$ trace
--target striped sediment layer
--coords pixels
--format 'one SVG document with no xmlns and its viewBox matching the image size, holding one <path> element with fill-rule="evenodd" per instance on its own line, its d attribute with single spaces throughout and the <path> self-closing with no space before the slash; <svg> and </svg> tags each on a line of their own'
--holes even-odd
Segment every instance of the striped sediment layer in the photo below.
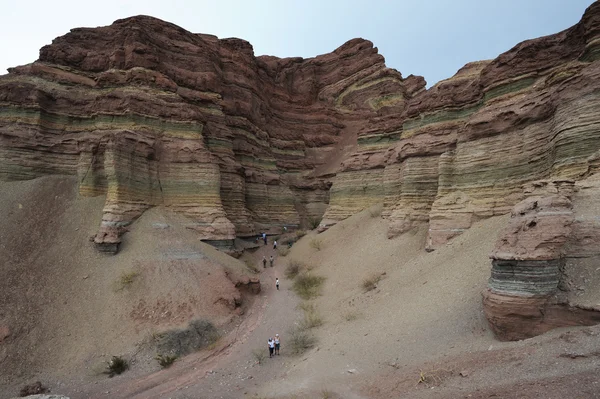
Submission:
<svg viewBox="0 0 600 399">
<path fill-rule="evenodd" d="M 600 322 L 600 309 L 580 303 L 572 294 L 568 275 L 580 274 L 584 271 L 570 260 L 573 256 L 584 257 L 596 254 L 584 254 L 571 244 L 586 230 L 589 237 L 591 232 L 576 222 L 578 217 L 581 221 L 586 219 L 582 213 L 574 211 L 573 199 L 580 202 L 581 198 L 574 195 L 575 185 L 571 180 L 534 182 L 523 190 L 530 196 L 514 207 L 509 224 L 502 233 L 492 253 L 492 270 L 487 289 L 483 296 L 484 311 L 493 330 L 501 340 L 514 340 L 528 338 L 560 326 L 591 325 Z M 591 206 L 586 200 L 584 206 Z"/>
<path fill-rule="evenodd" d="M 345 131 L 354 131 L 382 108 L 401 109 L 409 95 L 400 72 L 385 67 L 384 60 L 370 41 L 355 38 L 329 54 L 306 60 L 299 58 L 255 57 L 251 44 L 239 39 L 219 39 L 213 36 L 190 33 L 174 25 L 150 17 L 138 16 L 117 21 L 109 27 L 75 29 L 41 49 L 39 61 L 12 69 L 0 79 L 0 180 L 25 180 L 51 174 L 78 175 L 80 196 L 106 195 L 103 217 L 95 241 L 101 250 L 115 253 L 128 226 L 150 207 L 164 205 L 190 218 L 188 227 L 198 232 L 200 238 L 220 247 L 228 247 L 237 236 L 252 236 L 261 231 L 277 233 L 285 226 L 296 227 L 321 218 L 329 201 L 330 173 L 315 176 L 313 170 L 328 163 Z"/>
</svg>

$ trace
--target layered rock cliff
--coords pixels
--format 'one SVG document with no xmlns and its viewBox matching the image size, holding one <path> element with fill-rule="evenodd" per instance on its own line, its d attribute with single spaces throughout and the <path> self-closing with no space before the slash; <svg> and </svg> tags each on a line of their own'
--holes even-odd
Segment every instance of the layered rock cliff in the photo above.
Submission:
<svg viewBox="0 0 600 399">
<path fill-rule="evenodd" d="M 378 109 L 381 98 L 389 94 L 409 96 L 400 72 L 386 68 L 382 57 L 368 40 L 353 39 L 332 53 L 306 60 L 298 58 L 255 57 L 251 45 L 243 40 L 193 34 L 171 24 L 153 18 L 140 16 L 117 21 L 112 26 L 90 29 L 75 29 L 41 49 L 38 62 L 13 69 L 0 78 L 0 180 L 29 179 L 48 174 L 79 175 L 81 195 L 107 194 L 103 220 L 94 242 L 102 249 L 114 253 L 127 226 L 149 207 L 162 204 L 191 218 L 189 227 L 199 232 L 201 238 L 216 244 L 230 242 L 237 236 L 248 236 L 264 230 L 275 232 L 284 225 L 295 226 L 311 218 L 320 218 L 328 204 L 330 181 L 315 175 L 314 170 L 336 155 L 336 146 L 344 137 L 354 135 Z"/>
<path fill-rule="evenodd" d="M 284 226 L 297 226 L 322 217 L 322 229 L 371 205 L 382 203 L 391 238 L 421 223 L 429 223 L 428 249 L 433 250 L 483 218 L 508 213 L 519 202 L 540 220 L 539 227 L 523 227 L 520 212 L 515 210 L 514 226 L 503 237 L 520 248 L 496 251 L 486 310 L 493 321 L 496 295 L 553 295 L 559 285 L 564 246 L 579 254 L 591 252 L 585 244 L 569 237 L 587 236 L 594 219 L 579 223 L 568 215 L 573 194 L 559 194 L 566 184 L 561 184 L 555 196 L 532 199 L 530 184 L 537 181 L 579 181 L 594 177 L 600 165 L 600 3 L 593 3 L 576 26 L 554 35 L 526 41 L 493 60 L 469 63 L 454 76 L 426 90 L 424 79 L 389 69 L 370 41 L 354 38 L 331 53 L 308 59 L 255 56 L 251 45 L 244 41 L 191 33 L 172 24 L 144 16 L 122 19 L 107 27 L 75 29 L 41 49 L 37 62 L 12 69 L 0 79 L 0 180 L 23 180 L 51 174 L 77 175 L 80 196 L 106 195 L 102 221 L 94 240 L 101 251 L 116 252 L 126 228 L 148 208 L 161 204 L 185 216 L 201 239 L 228 248 L 236 237 L 252 236 L 260 231 L 276 233 Z M 545 217 L 531 206 L 535 203 L 564 215 Z M 558 236 L 527 235 L 546 226 Z M 506 270 L 519 270 L 517 280 L 507 278 Z M 547 253 L 539 255 L 539 244 Z"/>
</svg>

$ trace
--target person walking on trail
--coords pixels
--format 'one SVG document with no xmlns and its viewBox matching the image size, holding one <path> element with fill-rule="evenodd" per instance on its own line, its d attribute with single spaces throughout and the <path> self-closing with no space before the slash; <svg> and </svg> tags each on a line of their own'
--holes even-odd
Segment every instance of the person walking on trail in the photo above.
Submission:
<svg viewBox="0 0 600 399">
<path fill-rule="evenodd" d="M 270 358 L 273 357 L 275 348 L 275 341 L 271 338 L 268 339 L 269 356 Z"/>
<path fill-rule="evenodd" d="M 275 240 L 273 244 L 273 249 L 277 249 L 277 241 Z"/>
<path fill-rule="evenodd" d="M 276 278 L 276 289 L 279 290 L 279 280 L 280 279 Z"/>
<path fill-rule="evenodd" d="M 274 259 L 273 255 L 271 255 L 269 260 L 270 262 L 270 267 L 273 267 L 274 263 Z"/>
<path fill-rule="evenodd" d="M 266 265 L 267 261 L 266 256 L 263 256 L 263 261 L 262 259 L 263 267 L 266 268 Z"/>
<path fill-rule="evenodd" d="M 267 245 L 267 237 L 266 233 L 262 233 L 262 237 L 264 242 L 264 245 Z"/>
<path fill-rule="evenodd" d="M 276 334 L 275 337 L 274 343 L 275 347 L 274 349 L 275 355 L 279 355 L 280 345 L 280 341 L 279 334 Z"/>
</svg>

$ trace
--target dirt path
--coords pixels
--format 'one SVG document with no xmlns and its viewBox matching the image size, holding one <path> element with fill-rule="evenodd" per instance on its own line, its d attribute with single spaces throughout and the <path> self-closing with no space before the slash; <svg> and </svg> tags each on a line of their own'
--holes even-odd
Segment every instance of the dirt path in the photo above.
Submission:
<svg viewBox="0 0 600 399">
<path fill-rule="evenodd" d="M 113 398 L 196 398 L 200 397 L 221 398 L 234 398 L 252 395 L 258 387 L 275 378 L 284 378 L 291 363 L 291 359 L 286 349 L 286 333 L 295 323 L 300 313 L 296 310 L 299 300 L 289 287 L 289 280 L 284 278 L 285 258 L 277 258 L 273 268 L 261 269 L 260 277 L 262 285 L 262 291 L 246 317 L 231 334 L 221 340 L 219 347 L 211 351 L 202 351 L 178 360 L 172 367 L 144 376 L 123 375 L 94 385 L 75 393 L 72 397 Z M 281 355 L 272 359 L 268 358 L 267 339 L 273 337 L 276 333 L 280 334 L 282 343 Z M 264 255 L 268 257 L 274 253 L 270 244 L 256 251 L 254 256 L 258 264 Z M 261 365 L 257 364 L 253 350 L 263 350 L 266 356 Z M 280 292 L 275 289 L 275 277 L 280 278 Z"/>
</svg>

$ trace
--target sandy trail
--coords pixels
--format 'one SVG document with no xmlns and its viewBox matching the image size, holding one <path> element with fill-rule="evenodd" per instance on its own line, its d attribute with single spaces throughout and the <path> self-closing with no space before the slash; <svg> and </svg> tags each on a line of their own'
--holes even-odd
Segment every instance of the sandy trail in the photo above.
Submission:
<svg viewBox="0 0 600 399">
<path fill-rule="evenodd" d="M 218 398 L 231 398 L 244 397 L 266 382 L 274 378 L 284 378 L 290 363 L 290 356 L 286 349 L 286 338 L 287 332 L 297 320 L 300 313 L 296 310 L 299 300 L 289 288 L 289 280 L 284 279 L 285 258 L 276 258 L 273 269 L 267 265 L 265 270 L 260 265 L 260 275 L 262 290 L 245 318 L 232 333 L 220 340 L 217 348 L 210 351 L 206 350 L 184 357 L 176 362 L 169 368 L 144 376 L 123 375 L 91 385 L 75 393 L 74 397 L 107 398 L 195 398 L 199 397 Z M 281 356 L 268 359 L 267 339 L 280 333 L 282 343 Z M 275 255 L 270 242 L 268 246 L 261 246 L 253 255 L 258 264 L 263 256 Z M 262 349 L 266 356 L 261 365 L 257 364 L 253 351 Z M 275 280 L 278 276 L 280 280 L 280 291 L 275 290 Z"/>
</svg>

